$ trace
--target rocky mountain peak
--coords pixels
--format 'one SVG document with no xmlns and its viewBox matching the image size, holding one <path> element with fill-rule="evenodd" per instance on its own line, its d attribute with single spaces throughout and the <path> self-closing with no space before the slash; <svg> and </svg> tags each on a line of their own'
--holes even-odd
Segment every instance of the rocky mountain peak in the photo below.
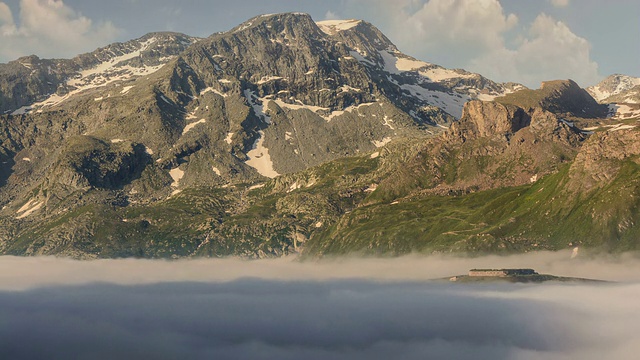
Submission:
<svg viewBox="0 0 640 360">
<path fill-rule="evenodd" d="M 271 33 L 271 35 L 280 33 L 295 38 L 302 38 L 318 36 L 320 32 L 317 26 L 309 14 L 302 13 L 281 13 L 277 14 L 269 14 L 256 16 L 233 28 L 224 34 L 234 34 L 247 31 L 262 35 Z M 259 29 L 257 33 L 253 32 Z"/>
<path fill-rule="evenodd" d="M 640 78 L 619 74 L 615 74 L 609 76 L 596 85 L 586 89 L 599 103 L 610 103 L 615 102 L 636 104 L 640 102 Z"/>
<path fill-rule="evenodd" d="M 351 19 L 349 20 L 328 20 L 317 22 L 318 25 L 323 32 L 339 41 L 343 42 L 363 56 L 367 57 L 373 54 L 377 51 L 385 51 L 398 52 L 397 48 L 379 29 L 370 23 L 362 20 Z"/>
</svg>

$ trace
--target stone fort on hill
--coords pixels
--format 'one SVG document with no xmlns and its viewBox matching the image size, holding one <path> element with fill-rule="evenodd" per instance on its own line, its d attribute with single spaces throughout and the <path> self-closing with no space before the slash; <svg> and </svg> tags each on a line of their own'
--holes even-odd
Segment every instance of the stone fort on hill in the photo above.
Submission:
<svg viewBox="0 0 640 360">
<path fill-rule="evenodd" d="M 514 276 L 533 275 L 537 275 L 538 273 L 532 269 L 472 269 L 468 272 L 470 277 L 503 277 Z"/>
</svg>

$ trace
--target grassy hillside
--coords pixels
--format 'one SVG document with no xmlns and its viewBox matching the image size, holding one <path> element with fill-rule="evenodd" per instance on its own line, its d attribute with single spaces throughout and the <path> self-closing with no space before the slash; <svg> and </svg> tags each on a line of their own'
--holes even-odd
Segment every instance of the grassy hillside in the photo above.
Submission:
<svg viewBox="0 0 640 360">
<path fill-rule="evenodd" d="M 307 250 L 310 256 L 334 253 L 363 252 L 369 254 L 400 254 L 412 252 L 451 252 L 486 253 L 519 252 L 540 249 L 556 250 L 581 245 L 598 248 L 609 251 L 621 251 L 637 249 L 640 229 L 634 225 L 640 221 L 640 214 L 637 210 L 640 202 L 640 167 L 635 161 L 625 160 L 616 178 L 605 186 L 586 193 L 574 193 L 567 187 L 569 167 L 565 166 L 561 171 L 546 177 L 531 185 L 482 191 L 461 196 L 417 196 L 408 198 L 396 203 L 384 203 L 361 207 L 346 215 L 333 226 L 311 239 Z"/>
</svg>

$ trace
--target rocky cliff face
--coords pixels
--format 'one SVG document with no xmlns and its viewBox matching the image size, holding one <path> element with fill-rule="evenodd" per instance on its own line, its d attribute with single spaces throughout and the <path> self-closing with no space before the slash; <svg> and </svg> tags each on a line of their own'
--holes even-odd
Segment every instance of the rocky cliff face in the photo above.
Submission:
<svg viewBox="0 0 640 360">
<path fill-rule="evenodd" d="M 617 178 L 624 161 L 632 161 L 637 163 L 640 159 L 640 133 L 637 131 L 616 131 L 612 132 L 604 132 L 593 135 L 589 139 L 580 150 L 570 168 L 570 175 L 571 183 L 567 188 L 577 192 L 587 192 L 597 188 L 602 188 L 608 186 L 613 179 Z"/>
<path fill-rule="evenodd" d="M 524 110 L 515 106 L 503 105 L 496 103 L 485 103 L 478 101 L 474 101 L 467 104 L 464 109 L 463 116 L 460 122 L 453 124 L 450 129 L 450 133 L 462 138 L 466 140 L 467 137 L 479 137 L 508 136 L 513 134 L 524 127 L 530 124 L 531 118 L 526 114 Z"/>
<path fill-rule="evenodd" d="M 429 140 L 428 144 L 412 159 L 408 160 L 393 174 L 381 182 L 376 192 L 380 199 L 391 201 L 396 198 L 406 196 L 416 191 L 442 195 L 449 194 L 460 194 L 496 188 L 529 184 L 546 175 L 557 171 L 558 167 L 573 158 L 587 136 L 581 131 L 552 113 L 540 108 L 535 108 L 528 111 L 513 105 L 505 105 L 493 102 L 471 101 L 465 105 L 463 117 L 439 137 Z"/>
</svg>

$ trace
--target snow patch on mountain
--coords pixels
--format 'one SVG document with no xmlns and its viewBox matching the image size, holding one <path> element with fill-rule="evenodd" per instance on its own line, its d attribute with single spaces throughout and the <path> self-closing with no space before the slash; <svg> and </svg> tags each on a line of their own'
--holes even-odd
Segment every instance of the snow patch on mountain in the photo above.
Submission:
<svg viewBox="0 0 640 360">
<path fill-rule="evenodd" d="M 356 26 L 361 23 L 361 20 L 349 19 L 351 20 L 328 20 L 317 22 L 316 23 L 320 29 L 325 33 L 329 35 L 334 35 L 341 31 L 347 30 L 352 28 Z"/>
<path fill-rule="evenodd" d="M 34 212 L 40 209 L 44 204 L 44 203 L 35 199 L 31 199 L 26 203 L 19 209 L 18 209 L 16 213 L 21 214 L 16 217 L 16 219 L 22 219 L 30 215 Z"/>
<path fill-rule="evenodd" d="M 386 137 L 379 141 L 373 140 L 371 141 L 373 145 L 377 148 L 383 147 L 384 146 L 393 140 L 389 137 Z"/>
<path fill-rule="evenodd" d="M 120 63 L 140 56 L 142 52 L 146 50 L 147 48 L 158 40 L 157 38 L 153 37 L 141 43 L 139 49 L 113 58 L 111 60 L 103 62 L 92 68 L 81 71 L 80 76 L 67 82 L 69 86 L 81 87 L 90 84 L 95 84 L 102 81 L 108 81 L 108 79 L 104 79 L 105 75 L 113 72 L 115 67 L 116 69 Z"/>
<path fill-rule="evenodd" d="M 338 90 L 341 90 L 337 93 L 340 94 L 346 92 L 362 92 L 362 89 L 358 88 L 354 88 L 348 85 L 343 85 L 339 87 Z"/>
<path fill-rule="evenodd" d="M 384 121 L 383 125 L 388 127 L 392 130 L 395 130 L 394 126 L 392 124 L 393 120 L 391 119 L 386 115 L 384 117 Z"/>
<path fill-rule="evenodd" d="M 31 106 L 23 106 L 18 109 L 12 112 L 11 111 L 11 115 L 22 115 L 27 113 L 31 111 L 33 107 Z"/>
<path fill-rule="evenodd" d="M 349 106 L 343 110 L 337 111 L 332 111 L 331 114 L 322 117 L 328 122 L 334 119 L 335 118 L 345 114 L 346 113 L 351 113 L 355 111 L 358 112 L 358 116 L 362 116 L 359 112 L 359 108 L 375 105 L 379 103 L 361 103 L 363 104 Z"/>
<path fill-rule="evenodd" d="M 270 157 L 268 149 L 264 145 L 264 133 L 261 129 L 259 132 L 259 137 L 254 144 L 252 149 L 246 155 L 250 158 L 245 163 L 258 171 L 262 175 L 269 178 L 274 178 L 280 175 L 273 168 L 273 163 Z"/>
<path fill-rule="evenodd" d="M 457 71 L 439 67 L 434 67 L 424 71 L 420 71 L 420 74 L 433 82 L 439 82 L 452 79 L 466 78 L 470 78 L 474 77 L 474 74 L 466 73 L 462 73 Z"/>
<path fill-rule="evenodd" d="M 229 95 L 211 87 L 208 87 L 200 92 L 200 96 L 201 96 L 209 92 L 212 92 L 223 97 L 228 97 Z"/>
<path fill-rule="evenodd" d="M 320 106 L 307 105 L 298 100 L 297 99 L 297 104 L 293 104 L 285 103 L 284 101 L 280 100 L 271 100 L 261 99 L 264 101 L 273 101 L 279 106 L 284 109 L 285 108 L 295 110 L 301 110 L 305 109 L 313 112 L 316 113 L 319 111 L 327 111 L 331 110 L 329 108 L 319 107 Z"/>
<path fill-rule="evenodd" d="M 172 105 L 171 101 L 167 99 L 164 95 L 160 95 L 161 99 L 166 103 L 170 105 Z"/>
<path fill-rule="evenodd" d="M 181 179 L 182 179 L 184 175 L 184 171 L 178 168 L 176 168 L 169 171 L 169 175 L 173 178 L 173 182 L 170 186 L 175 188 L 179 186 L 179 183 Z"/>
<path fill-rule="evenodd" d="M 285 78 L 278 76 L 264 76 L 266 77 L 262 77 L 256 84 L 262 84 L 267 83 L 272 81 L 281 80 Z"/>
<path fill-rule="evenodd" d="M 386 50 L 378 51 L 384 63 L 384 70 L 392 74 L 401 74 L 402 72 L 413 71 L 422 68 L 432 66 L 432 64 L 422 61 L 414 59 L 405 55 L 399 57 L 396 53 Z"/>
<path fill-rule="evenodd" d="M 424 101 L 429 104 L 440 108 L 457 119 L 461 119 L 463 108 L 465 103 L 470 100 L 470 96 L 454 93 L 447 93 L 439 91 L 431 90 L 422 87 L 418 85 L 404 84 L 400 87 L 408 92 L 413 96 Z"/>
<path fill-rule="evenodd" d="M 199 124 L 203 124 L 206 123 L 206 119 L 200 119 L 199 121 L 191 123 L 186 125 L 183 130 L 182 135 L 184 135 L 190 131 L 192 129 Z"/>
<path fill-rule="evenodd" d="M 616 131 L 632 129 L 636 127 L 635 125 L 621 124 L 617 124 L 613 126 L 607 131 L 612 132 Z"/>
<path fill-rule="evenodd" d="M 421 61 L 413 59 L 401 57 L 396 57 L 397 61 L 396 60 L 395 66 L 398 70 L 403 71 L 411 71 L 427 66 L 431 65 L 431 64 Z"/>
<path fill-rule="evenodd" d="M 469 92 L 474 95 L 477 100 L 486 101 L 493 101 L 495 98 L 504 96 L 526 88 L 521 85 L 516 85 L 509 88 L 505 88 L 500 92 L 482 93 L 478 93 L 477 89 L 470 89 Z"/>
<path fill-rule="evenodd" d="M 349 52 L 351 56 L 357 60 L 358 61 L 365 64 L 366 65 L 375 66 L 375 64 L 371 61 L 365 58 L 360 52 L 351 50 L 353 51 L 351 51 Z"/>
<path fill-rule="evenodd" d="M 609 117 L 613 119 L 621 120 L 637 118 L 640 118 L 640 105 L 613 104 L 609 104 Z"/>
<path fill-rule="evenodd" d="M 398 58 L 394 56 L 394 55 L 387 51 L 379 51 L 379 53 L 383 61 L 383 69 L 387 72 L 391 73 L 392 74 L 399 74 L 403 71 L 397 67 Z"/>
<path fill-rule="evenodd" d="M 265 113 L 265 103 L 264 99 L 259 98 L 253 91 L 246 89 L 248 90 L 244 90 L 244 95 L 247 100 L 249 104 L 253 109 L 255 114 L 259 118 L 267 124 L 271 124 L 271 117 Z"/>
<path fill-rule="evenodd" d="M 230 145 L 232 142 L 232 138 L 234 134 L 233 132 L 228 132 L 226 138 L 225 137 L 225 142 Z"/>
<path fill-rule="evenodd" d="M 245 96 L 248 100 L 254 111 L 259 118 L 264 119 L 267 124 L 271 124 L 271 117 L 265 112 L 265 108 L 272 102 L 281 107 L 279 108 L 297 111 L 307 110 L 329 122 L 335 118 L 351 112 L 358 111 L 361 107 L 378 104 L 377 102 L 371 103 L 365 103 L 350 106 L 341 110 L 335 110 L 333 111 L 329 108 L 305 104 L 299 100 L 295 100 L 295 104 L 285 102 L 279 99 L 273 99 L 266 97 L 260 98 L 253 92 L 249 90 L 245 90 Z M 347 87 L 351 91 L 360 91 L 358 89 Z"/>
</svg>

